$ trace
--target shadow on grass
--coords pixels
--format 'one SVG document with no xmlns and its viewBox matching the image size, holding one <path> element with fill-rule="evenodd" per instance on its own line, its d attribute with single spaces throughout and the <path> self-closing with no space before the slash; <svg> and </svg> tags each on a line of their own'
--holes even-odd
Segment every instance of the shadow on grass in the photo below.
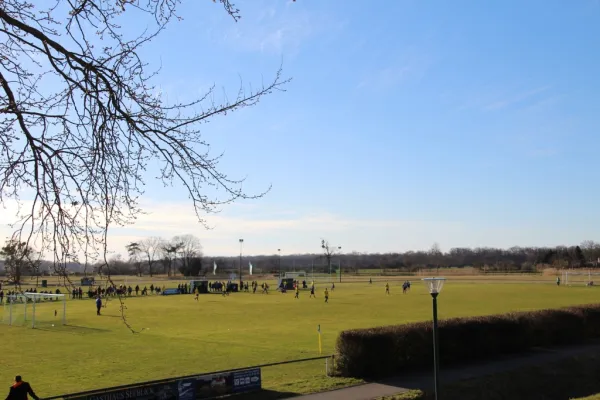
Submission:
<svg viewBox="0 0 600 400">
<path fill-rule="evenodd" d="M 44 331 L 56 333 L 92 333 L 111 332 L 107 329 L 89 327 L 74 325 L 61 325 L 57 327 L 45 327 L 47 326 L 36 327 L 35 329 L 40 331 Z"/>
<path fill-rule="evenodd" d="M 492 373 L 480 377 L 463 379 L 453 382 L 445 382 L 441 378 L 440 394 L 443 398 L 467 400 L 530 400 L 534 399 L 553 400 L 559 400 L 583 398 L 600 392 L 600 354 L 588 354 L 571 357 L 540 365 L 523 367 L 494 374 Z M 433 400 L 434 396 L 431 388 L 431 382 L 424 381 L 408 384 L 405 380 L 402 385 L 412 391 L 392 396 L 380 397 L 379 400 Z"/>
<path fill-rule="evenodd" d="M 263 390 L 251 393 L 236 395 L 230 398 L 237 400 L 272 400 L 285 399 L 298 396 L 298 393 L 282 392 L 272 390 L 264 389 Z"/>
<path fill-rule="evenodd" d="M 94 332 L 110 332 L 110 330 L 108 329 L 90 327 L 74 325 L 68 325 L 68 324 L 64 327 L 75 331 Z"/>
<path fill-rule="evenodd" d="M 107 317 L 118 318 L 122 318 L 122 315 L 116 315 L 106 314 L 102 314 L 98 316 L 101 317 Z"/>
</svg>

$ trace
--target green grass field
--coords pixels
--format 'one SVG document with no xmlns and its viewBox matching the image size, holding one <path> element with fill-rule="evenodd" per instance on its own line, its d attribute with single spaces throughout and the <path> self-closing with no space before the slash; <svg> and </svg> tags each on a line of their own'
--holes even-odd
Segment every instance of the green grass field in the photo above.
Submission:
<svg viewBox="0 0 600 400">
<path fill-rule="evenodd" d="M 216 295 L 202 295 L 197 303 L 191 295 L 153 296 L 126 299 L 128 322 L 142 333 L 133 335 L 121 321 L 118 300 L 109 300 L 102 316 L 96 316 L 93 300 L 67 300 L 67 326 L 52 326 L 56 304 L 43 303 L 36 308 L 40 329 L 0 325 L 0 382 L 9 383 L 17 373 L 31 382 L 40 396 L 45 397 L 70 392 L 294 359 L 318 356 L 317 324 L 321 325 L 323 333 L 323 354 L 333 354 L 337 334 L 342 330 L 427 320 L 431 318 L 431 299 L 420 282 L 415 282 L 411 293 L 402 294 L 399 282 L 392 282 L 392 296 L 384 295 L 384 283 L 378 282 L 371 285 L 364 283 L 337 284 L 328 304 L 323 301 L 323 284 L 317 286 L 318 299 L 309 299 L 307 291 L 302 291 L 299 300 L 295 300 L 293 293 L 282 294 L 274 291 L 269 294 L 235 293 L 227 297 Z M 598 302 L 599 289 L 584 287 L 558 287 L 549 283 L 468 283 L 449 280 L 439 299 L 439 313 L 441 318 L 499 313 L 515 310 L 528 310 Z M 274 391 L 293 393 L 305 393 L 351 384 L 353 380 L 325 377 L 324 360 L 263 369 L 263 386 Z"/>
</svg>

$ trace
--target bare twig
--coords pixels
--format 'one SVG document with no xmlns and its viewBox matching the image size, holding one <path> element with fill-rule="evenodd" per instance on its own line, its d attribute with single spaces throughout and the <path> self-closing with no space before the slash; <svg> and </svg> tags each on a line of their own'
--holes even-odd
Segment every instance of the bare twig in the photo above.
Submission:
<svg viewBox="0 0 600 400">
<path fill-rule="evenodd" d="M 262 97 L 276 90 L 282 90 L 285 82 L 279 69 L 271 82 L 253 91 L 240 90 L 236 98 L 219 103 L 210 102 L 212 90 L 195 100 L 185 103 L 168 104 L 157 92 L 151 81 L 156 72 L 147 72 L 147 65 L 140 56 L 139 49 L 165 30 L 170 21 L 180 19 L 175 13 L 179 0 L 37 0 L 2 0 L 0 4 L 0 181 L 0 202 L 17 201 L 19 205 L 19 219 L 14 225 L 14 240 L 39 244 L 44 252 L 53 256 L 56 272 L 64 276 L 65 284 L 71 285 L 66 269 L 67 259 L 81 253 L 88 260 L 103 260 L 107 282 L 113 285 L 107 260 L 108 231 L 111 226 L 131 224 L 141 212 L 139 200 L 144 193 L 144 179 L 148 165 L 158 166 L 158 179 L 166 185 L 181 184 L 191 198 L 198 220 L 208 228 L 204 216 L 233 201 L 258 198 L 267 193 L 247 194 L 242 191 L 242 180 L 231 179 L 219 169 L 219 156 L 212 156 L 199 128 L 211 118 L 257 104 Z M 153 16 L 154 28 L 132 39 L 127 39 L 117 21 L 124 12 Z M 236 21 L 240 18 L 239 11 L 229 0 L 219 0 L 228 14 Z M 119 297 L 124 322 L 125 305 Z"/>
</svg>

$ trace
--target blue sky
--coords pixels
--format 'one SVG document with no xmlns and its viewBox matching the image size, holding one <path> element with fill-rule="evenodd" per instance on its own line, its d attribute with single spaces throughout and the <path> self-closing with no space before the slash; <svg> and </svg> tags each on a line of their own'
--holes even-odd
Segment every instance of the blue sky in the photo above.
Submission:
<svg viewBox="0 0 600 400">
<path fill-rule="evenodd" d="M 206 255 L 237 254 L 239 237 L 245 238 L 245 253 L 256 254 L 319 252 L 320 238 L 326 238 L 346 251 L 379 252 L 425 249 L 437 241 L 444 250 L 454 247 L 575 244 L 587 239 L 598 239 L 599 214 L 594 206 L 598 197 L 600 89 L 600 2 L 595 0 L 565 1 L 546 0 L 481 2 L 473 1 L 390 1 L 379 2 L 328 0 L 236 0 L 243 17 L 237 24 L 210 0 L 185 1 L 178 12 L 183 18 L 143 50 L 149 61 L 163 67 L 157 82 L 169 99 L 192 99 L 214 83 L 217 87 L 216 97 L 235 94 L 241 79 L 246 87 L 269 80 L 283 61 L 284 76 L 293 78 L 285 93 L 274 93 L 256 106 L 212 121 L 204 127 L 204 134 L 216 153 L 226 151 L 221 166 L 235 177 L 247 177 L 246 190 L 258 192 L 272 184 L 272 191 L 262 199 L 226 207 L 221 214 L 206 217 L 214 229 L 206 231 L 196 222 L 183 190 L 165 190 L 150 180 L 144 201 L 150 214 L 142 217 L 136 226 L 112 230 L 113 249 L 119 253 L 126 241 L 152 235 L 167 237 L 188 232 L 201 237 Z M 130 19 L 132 31 L 141 26 Z"/>
</svg>

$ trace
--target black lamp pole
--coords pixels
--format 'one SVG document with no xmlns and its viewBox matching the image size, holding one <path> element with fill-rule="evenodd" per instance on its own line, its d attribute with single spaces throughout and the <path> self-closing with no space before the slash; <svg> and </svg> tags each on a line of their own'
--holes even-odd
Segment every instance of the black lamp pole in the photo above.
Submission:
<svg viewBox="0 0 600 400">
<path fill-rule="evenodd" d="M 244 240 L 245 239 L 239 239 L 240 247 L 240 251 L 239 270 L 239 276 L 240 284 L 241 286 L 242 278 L 242 248 Z"/>
<path fill-rule="evenodd" d="M 437 303 L 437 299 L 438 293 L 431 293 L 433 304 L 433 339 L 434 361 L 434 386 L 435 400 L 438 400 L 439 384 L 439 353 L 438 330 Z"/>
<path fill-rule="evenodd" d="M 339 265 L 339 281 L 341 284 L 342 280 L 342 275 L 341 260 L 341 256 L 340 254 Z M 341 251 L 342 247 L 340 246 L 338 246 L 338 251 L 339 249 L 341 253 Z"/>
</svg>

